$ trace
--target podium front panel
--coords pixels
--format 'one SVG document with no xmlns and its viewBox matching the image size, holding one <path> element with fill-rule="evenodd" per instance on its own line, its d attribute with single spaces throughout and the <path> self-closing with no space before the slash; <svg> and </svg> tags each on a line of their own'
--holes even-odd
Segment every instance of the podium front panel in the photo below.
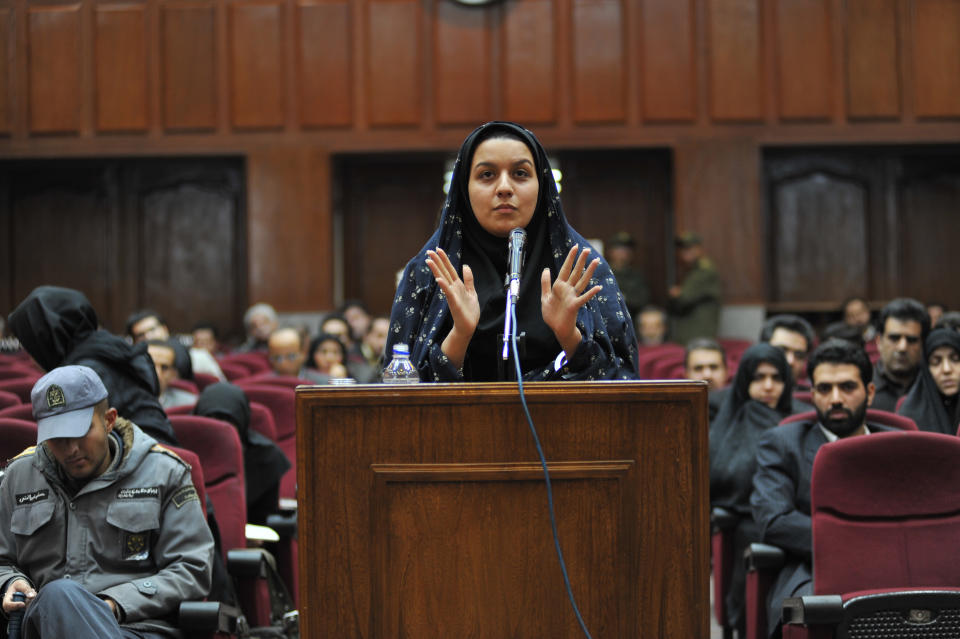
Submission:
<svg viewBox="0 0 960 639">
<path fill-rule="evenodd" d="M 307 638 L 532 637 L 554 638 L 583 637 L 568 601 L 553 542 L 542 469 L 514 384 L 424 384 L 409 386 L 300 387 L 297 392 L 300 607 L 302 636 Z M 709 575 L 706 386 L 695 382 L 526 383 L 526 396 L 550 468 L 559 536 L 576 600 L 593 637 L 708 637 L 708 581 Z"/>
</svg>

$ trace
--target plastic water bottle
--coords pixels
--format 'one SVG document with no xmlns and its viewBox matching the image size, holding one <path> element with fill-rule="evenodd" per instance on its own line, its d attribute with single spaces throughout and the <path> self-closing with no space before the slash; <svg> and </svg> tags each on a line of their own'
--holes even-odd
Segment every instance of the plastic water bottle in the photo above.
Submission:
<svg viewBox="0 0 960 639">
<path fill-rule="evenodd" d="M 393 346 L 393 358 L 383 371 L 382 378 L 383 383 L 390 384 L 414 384 L 420 382 L 419 375 L 409 358 L 409 348 L 406 344 L 398 343 Z"/>
</svg>

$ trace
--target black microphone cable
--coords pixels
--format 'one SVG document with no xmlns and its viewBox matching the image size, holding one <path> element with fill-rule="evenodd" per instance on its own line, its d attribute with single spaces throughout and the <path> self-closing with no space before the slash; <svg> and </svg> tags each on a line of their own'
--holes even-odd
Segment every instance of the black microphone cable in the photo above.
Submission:
<svg viewBox="0 0 960 639">
<path fill-rule="evenodd" d="M 569 600 L 581 628 L 587 639 L 592 639 L 577 605 L 571 586 L 560 544 L 554 509 L 551 481 L 547 464 L 535 426 L 528 408 L 523 388 L 522 373 L 518 356 L 516 336 L 517 325 L 515 305 L 511 305 L 511 312 L 512 325 L 510 337 L 521 403 L 538 453 L 543 470 L 547 492 L 550 519 L 555 547 Z"/>
</svg>

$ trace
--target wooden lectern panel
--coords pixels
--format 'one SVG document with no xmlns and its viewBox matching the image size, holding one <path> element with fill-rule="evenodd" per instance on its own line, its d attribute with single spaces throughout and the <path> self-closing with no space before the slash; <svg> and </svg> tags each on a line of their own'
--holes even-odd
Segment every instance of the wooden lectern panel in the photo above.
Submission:
<svg viewBox="0 0 960 639">
<path fill-rule="evenodd" d="M 582 637 L 567 597 L 553 543 L 541 465 L 514 384 L 423 384 L 415 386 L 300 387 L 297 392 L 300 591 L 301 632 L 304 638 L 537 637 L 548 639 Z M 577 602 L 593 637 L 708 637 L 708 500 L 706 385 L 693 382 L 528 383 L 525 393 L 550 467 L 560 539 Z"/>
</svg>

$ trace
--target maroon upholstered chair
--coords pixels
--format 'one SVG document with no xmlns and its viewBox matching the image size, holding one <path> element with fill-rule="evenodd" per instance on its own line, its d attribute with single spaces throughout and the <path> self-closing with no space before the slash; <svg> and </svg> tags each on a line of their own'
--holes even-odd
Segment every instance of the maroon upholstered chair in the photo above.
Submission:
<svg viewBox="0 0 960 639">
<path fill-rule="evenodd" d="M 236 384 L 242 387 L 252 385 L 282 386 L 294 389 L 299 386 L 306 385 L 313 385 L 317 383 L 311 380 L 294 376 L 285 376 L 277 375 L 272 372 L 259 373 L 236 381 Z"/>
<path fill-rule="evenodd" d="M 0 417 L 6 417 L 30 421 L 35 421 L 33 415 L 32 408 L 32 404 L 19 403 L 2 409 L 0 409 Z"/>
<path fill-rule="evenodd" d="M 276 441 L 278 445 L 288 458 L 292 466 L 281 480 L 280 493 L 281 498 L 296 499 L 296 436 L 295 391 L 291 388 L 281 386 L 259 385 L 250 385 L 240 384 L 251 403 L 258 403 L 269 409 L 273 416 L 276 429 Z"/>
<path fill-rule="evenodd" d="M 216 376 L 208 373 L 196 372 L 194 374 L 194 381 L 197 389 L 202 392 L 207 386 L 222 381 Z"/>
<path fill-rule="evenodd" d="M 637 359 L 638 365 L 638 374 L 641 379 L 653 379 L 653 369 L 657 362 L 666 357 L 684 352 L 684 347 L 677 344 L 669 343 L 653 346 L 641 346 L 638 351 Z"/>
<path fill-rule="evenodd" d="M 24 403 L 17 394 L 0 390 L 0 409 Z"/>
<path fill-rule="evenodd" d="M 5 467 L 8 461 L 22 452 L 29 447 L 36 445 L 37 435 L 37 426 L 36 422 L 8 417 L 0 417 L 0 466 Z"/>
<path fill-rule="evenodd" d="M 175 379 L 168 382 L 171 387 L 186 391 L 198 395 L 199 393 L 198 386 L 193 381 L 180 379 Z"/>
<path fill-rule="evenodd" d="M 251 416 L 250 427 L 272 441 L 277 442 L 278 438 L 276 424 L 272 412 L 265 406 L 257 402 L 250 402 Z"/>
<path fill-rule="evenodd" d="M 893 427 L 903 430 L 915 431 L 919 430 L 916 424 L 911 418 L 877 409 L 867 409 L 866 417 L 866 421 Z M 812 421 L 818 419 L 814 410 L 788 416 L 779 422 L 780 425 L 801 421 Z"/>
<path fill-rule="evenodd" d="M 38 372 L 37 370 L 30 367 L 17 365 L 12 365 L 8 366 L 0 367 L 0 380 L 27 378 L 37 378 Z"/>
<path fill-rule="evenodd" d="M 232 425 L 216 419 L 191 415 L 170 415 L 169 418 L 181 446 L 196 453 L 203 468 L 206 490 L 213 503 L 220 529 L 224 552 L 230 549 L 246 547 L 246 502 L 242 447 L 237 431 Z"/>
<path fill-rule="evenodd" d="M 12 393 L 20 398 L 21 402 L 26 403 L 30 403 L 30 394 L 33 387 L 42 375 L 38 374 L 31 375 L 33 376 L 19 377 L 14 379 L 0 380 L 0 391 L 4 391 Z"/>
<path fill-rule="evenodd" d="M 268 372 L 271 368 L 266 353 L 231 353 L 220 358 L 221 368 L 223 363 L 238 364 L 247 368 L 250 374 L 254 374 L 262 372 Z"/>
<path fill-rule="evenodd" d="M 238 363 L 233 363 L 225 361 L 221 361 L 220 364 L 221 369 L 228 381 L 233 382 L 237 380 L 245 378 L 251 375 L 250 369 Z"/>
<path fill-rule="evenodd" d="M 958 636 L 960 625 L 960 496 L 960 437 L 919 431 L 882 433 L 846 439 L 822 447 L 814 461 L 811 488 L 814 596 L 788 599 L 784 602 L 784 639 L 819 637 L 909 637 L 914 638 Z"/>
</svg>

